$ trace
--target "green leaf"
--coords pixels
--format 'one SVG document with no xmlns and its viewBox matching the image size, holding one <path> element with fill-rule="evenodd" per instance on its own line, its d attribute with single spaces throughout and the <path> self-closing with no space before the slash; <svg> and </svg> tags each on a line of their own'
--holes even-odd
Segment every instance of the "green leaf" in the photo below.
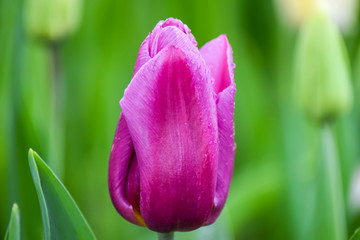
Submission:
<svg viewBox="0 0 360 240">
<path fill-rule="evenodd" d="M 360 228 L 358 228 L 351 237 L 350 240 L 360 240 Z"/>
<path fill-rule="evenodd" d="M 4 240 L 19 240 L 20 238 L 20 217 L 18 205 L 16 204 L 17 203 L 13 204 L 11 215 L 8 227 L 5 234 Z"/>
<path fill-rule="evenodd" d="M 40 204 L 43 222 L 45 239 L 47 240 L 54 239 L 97 239 L 81 212 L 77 205 L 65 187 L 52 171 L 39 156 L 39 155 L 31 149 L 29 151 L 29 163 L 32 176 L 34 181 Z"/>
</svg>

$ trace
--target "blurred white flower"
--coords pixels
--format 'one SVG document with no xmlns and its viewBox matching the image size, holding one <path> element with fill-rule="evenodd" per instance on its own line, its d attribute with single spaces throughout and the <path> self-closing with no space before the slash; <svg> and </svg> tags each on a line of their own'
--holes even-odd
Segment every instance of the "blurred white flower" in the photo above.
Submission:
<svg viewBox="0 0 360 240">
<path fill-rule="evenodd" d="M 338 26 L 344 33 L 350 31 L 356 22 L 357 16 L 358 4 L 359 0 L 275 0 L 278 6 L 278 9 L 285 22 L 296 27 L 302 24 L 313 12 L 313 11 L 318 9 L 319 7 L 323 9 L 329 14 L 331 18 Z"/>
</svg>

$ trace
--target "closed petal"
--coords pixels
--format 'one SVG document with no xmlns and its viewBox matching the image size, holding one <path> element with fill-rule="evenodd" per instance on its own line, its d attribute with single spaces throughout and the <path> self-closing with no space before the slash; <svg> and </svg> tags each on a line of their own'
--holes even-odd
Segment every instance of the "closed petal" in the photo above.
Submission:
<svg viewBox="0 0 360 240">
<path fill-rule="evenodd" d="M 204 45 L 200 50 L 201 55 L 205 59 L 206 63 L 209 68 L 214 79 L 214 90 L 216 94 L 220 93 L 222 91 L 227 88 L 230 84 L 234 82 L 234 72 L 233 70 L 235 66 L 233 62 L 232 49 L 228 41 L 227 37 L 223 34 Z"/>
<path fill-rule="evenodd" d="M 160 21 L 153 30 L 147 37 L 141 45 L 135 66 L 134 73 L 133 77 L 139 69 L 148 61 L 152 58 L 159 52 L 163 49 L 169 46 L 175 46 L 180 48 L 184 50 L 189 50 L 194 52 L 198 51 L 196 47 L 197 43 L 195 39 L 187 25 L 182 23 L 181 21 L 177 19 L 170 18 L 165 21 Z"/>
<path fill-rule="evenodd" d="M 140 213 L 140 179 L 138 165 L 135 151 L 134 153 L 131 160 L 126 179 L 125 192 L 125 196 L 128 202 L 132 205 L 135 215 L 142 225 L 145 225 Z"/>
<path fill-rule="evenodd" d="M 128 200 L 125 193 L 126 188 L 130 200 L 134 203 L 134 190 L 137 186 L 135 181 L 136 177 L 135 172 L 136 165 L 134 167 L 134 159 L 136 164 L 136 158 L 130 134 L 123 114 L 121 114 L 116 131 L 111 151 L 109 163 L 109 171 L 108 180 L 110 196 L 113 203 L 118 212 L 126 219 L 131 222 L 138 225 L 143 225 L 141 218 L 135 214 L 133 206 Z M 127 179 L 130 179 L 130 186 L 127 186 Z M 128 173 L 129 167 L 131 170 L 129 175 Z"/>
<path fill-rule="evenodd" d="M 191 33 L 191 31 L 189 27 L 185 24 L 180 21 L 182 20 L 171 18 L 169 18 L 164 21 L 165 22 L 161 22 L 157 25 L 160 26 L 163 28 L 171 26 L 175 26 L 176 27 L 185 33 L 188 37 L 194 46 L 197 46 L 197 43 L 194 36 Z"/>
<path fill-rule="evenodd" d="M 195 55 L 172 46 L 162 50 L 152 59 L 143 66 L 134 77 L 125 92 L 124 97 L 120 102 L 127 122 L 136 153 L 140 174 L 140 212 L 147 226 L 152 230 L 159 232 L 166 232 L 178 230 L 190 230 L 195 229 L 203 225 L 211 213 L 215 195 L 218 152 L 218 130 L 216 108 L 212 86 L 210 81 L 211 77 L 200 54 Z"/>
<path fill-rule="evenodd" d="M 173 26 L 169 26 L 160 30 L 155 34 L 151 34 L 149 40 L 149 53 L 150 57 L 153 57 L 159 52 L 163 49 L 169 46 L 174 46 L 186 51 L 198 52 L 198 50 L 191 40 L 187 34 L 177 27 Z"/>
<path fill-rule="evenodd" d="M 150 55 L 149 54 L 149 46 L 148 41 L 149 43 L 150 33 L 146 38 L 141 45 L 137 56 L 137 60 L 135 66 L 133 76 L 134 76 L 141 67 L 144 64 L 151 59 Z"/>
<path fill-rule="evenodd" d="M 214 79 L 214 90 L 217 95 L 217 113 L 219 136 L 219 155 L 217 175 L 216 193 L 214 201 L 214 208 L 206 224 L 210 224 L 214 222 L 220 213 L 225 203 L 228 193 L 232 176 L 235 150 L 234 133 L 234 98 L 236 90 L 234 80 L 234 66 L 232 54 L 232 49 L 225 35 L 222 35 L 211 41 L 202 47 L 200 51 L 207 64 L 211 69 L 211 73 Z"/>
<path fill-rule="evenodd" d="M 216 193 L 214 201 L 214 207 L 212 212 L 206 224 L 210 224 L 214 222 L 220 213 L 224 206 L 227 198 L 233 171 L 234 160 L 236 145 L 234 139 L 234 106 L 234 96 L 236 91 L 235 84 L 231 84 L 228 88 L 221 92 L 218 97 L 217 108 L 218 123 L 219 135 L 219 154 L 217 174 Z"/>
</svg>

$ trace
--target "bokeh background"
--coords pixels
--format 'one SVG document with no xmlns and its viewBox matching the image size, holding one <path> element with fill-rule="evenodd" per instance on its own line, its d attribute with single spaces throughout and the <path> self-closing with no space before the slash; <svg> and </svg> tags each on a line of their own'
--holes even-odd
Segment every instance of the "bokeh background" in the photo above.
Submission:
<svg viewBox="0 0 360 240">
<path fill-rule="evenodd" d="M 189 26 L 200 46 L 221 34 L 226 33 L 234 51 L 235 79 L 237 86 L 235 114 L 236 141 L 237 146 L 233 179 L 227 203 L 219 219 L 214 225 L 189 233 L 178 233 L 174 236 L 179 239 L 305 239 L 307 232 L 316 232 L 317 239 L 326 239 L 327 225 L 322 223 L 326 217 L 326 208 L 322 208 L 323 196 L 309 193 L 312 183 L 316 178 L 319 147 L 319 132 L 316 126 L 309 121 L 295 103 L 293 95 L 293 68 L 295 46 L 298 33 L 297 16 L 291 17 L 294 13 L 280 1 L 260 0 L 208 0 L 204 1 L 188 0 L 161 1 L 123 0 L 83 0 L 78 28 L 63 40 L 59 52 L 62 69 L 63 99 L 63 145 L 60 150 L 63 154 L 61 165 L 63 182 L 78 204 L 98 239 L 156 239 L 155 233 L 127 222 L 114 209 L 108 193 L 107 180 L 108 159 L 116 126 L 121 109 L 118 103 L 131 79 L 139 46 L 158 21 L 170 17 L 179 18 Z M 46 161 L 50 155 L 49 151 L 52 93 L 51 84 L 51 59 L 48 46 L 31 35 L 26 24 L 27 15 L 26 0 L 0 0 L 0 237 L 4 235 L 9 218 L 12 202 L 18 202 L 21 213 L 22 239 L 41 239 L 43 235 L 39 204 L 30 172 L 27 157 L 28 148 L 34 148 Z M 354 23 L 351 27 L 341 27 L 349 58 L 354 96 L 354 105 L 349 113 L 336 121 L 334 128 L 341 166 L 348 232 L 350 236 L 360 224 L 360 181 L 355 182 L 360 170 L 360 128 L 358 74 L 360 67 L 358 59 L 360 36 L 357 9 L 353 8 L 344 15 L 352 14 Z M 338 6 L 337 11 L 347 11 Z"/>
</svg>

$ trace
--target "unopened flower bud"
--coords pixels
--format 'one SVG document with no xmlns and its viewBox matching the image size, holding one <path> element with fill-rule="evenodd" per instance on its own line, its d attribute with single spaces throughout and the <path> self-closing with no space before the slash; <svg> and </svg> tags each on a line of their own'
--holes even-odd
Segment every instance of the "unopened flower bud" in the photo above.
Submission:
<svg viewBox="0 0 360 240">
<path fill-rule="evenodd" d="M 305 24 L 300 33 L 297 48 L 295 66 L 295 91 L 296 97 L 301 107 L 311 119 L 317 122 L 322 122 L 334 119 L 348 110 L 352 104 L 352 92 L 348 67 L 348 60 L 343 41 L 337 28 L 324 12 L 319 11 L 312 16 Z"/>
<path fill-rule="evenodd" d="M 177 231 L 189 231 L 214 222 L 223 208 L 228 194 L 232 174 L 235 148 L 233 119 L 235 99 L 234 65 L 231 47 L 226 36 L 222 35 L 204 45 L 201 49 L 197 49 L 197 43 L 189 28 L 179 20 L 170 18 L 158 23 L 141 45 L 136 63 L 133 77 L 120 102 L 122 110 L 115 134 L 109 162 L 109 189 L 111 198 L 117 211 L 127 220 L 138 225 L 145 226 L 154 231 L 162 233 Z"/>
<path fill-rule="evenodd" d="M 26 28 L 30 35 L 38 39 L 55 42 L 60 40 L 64 38 L 73 32 L 77 27 L 79 22 L 81 11 L 81 0 L 27 0 L 26 4 Z"/>
</svg>

